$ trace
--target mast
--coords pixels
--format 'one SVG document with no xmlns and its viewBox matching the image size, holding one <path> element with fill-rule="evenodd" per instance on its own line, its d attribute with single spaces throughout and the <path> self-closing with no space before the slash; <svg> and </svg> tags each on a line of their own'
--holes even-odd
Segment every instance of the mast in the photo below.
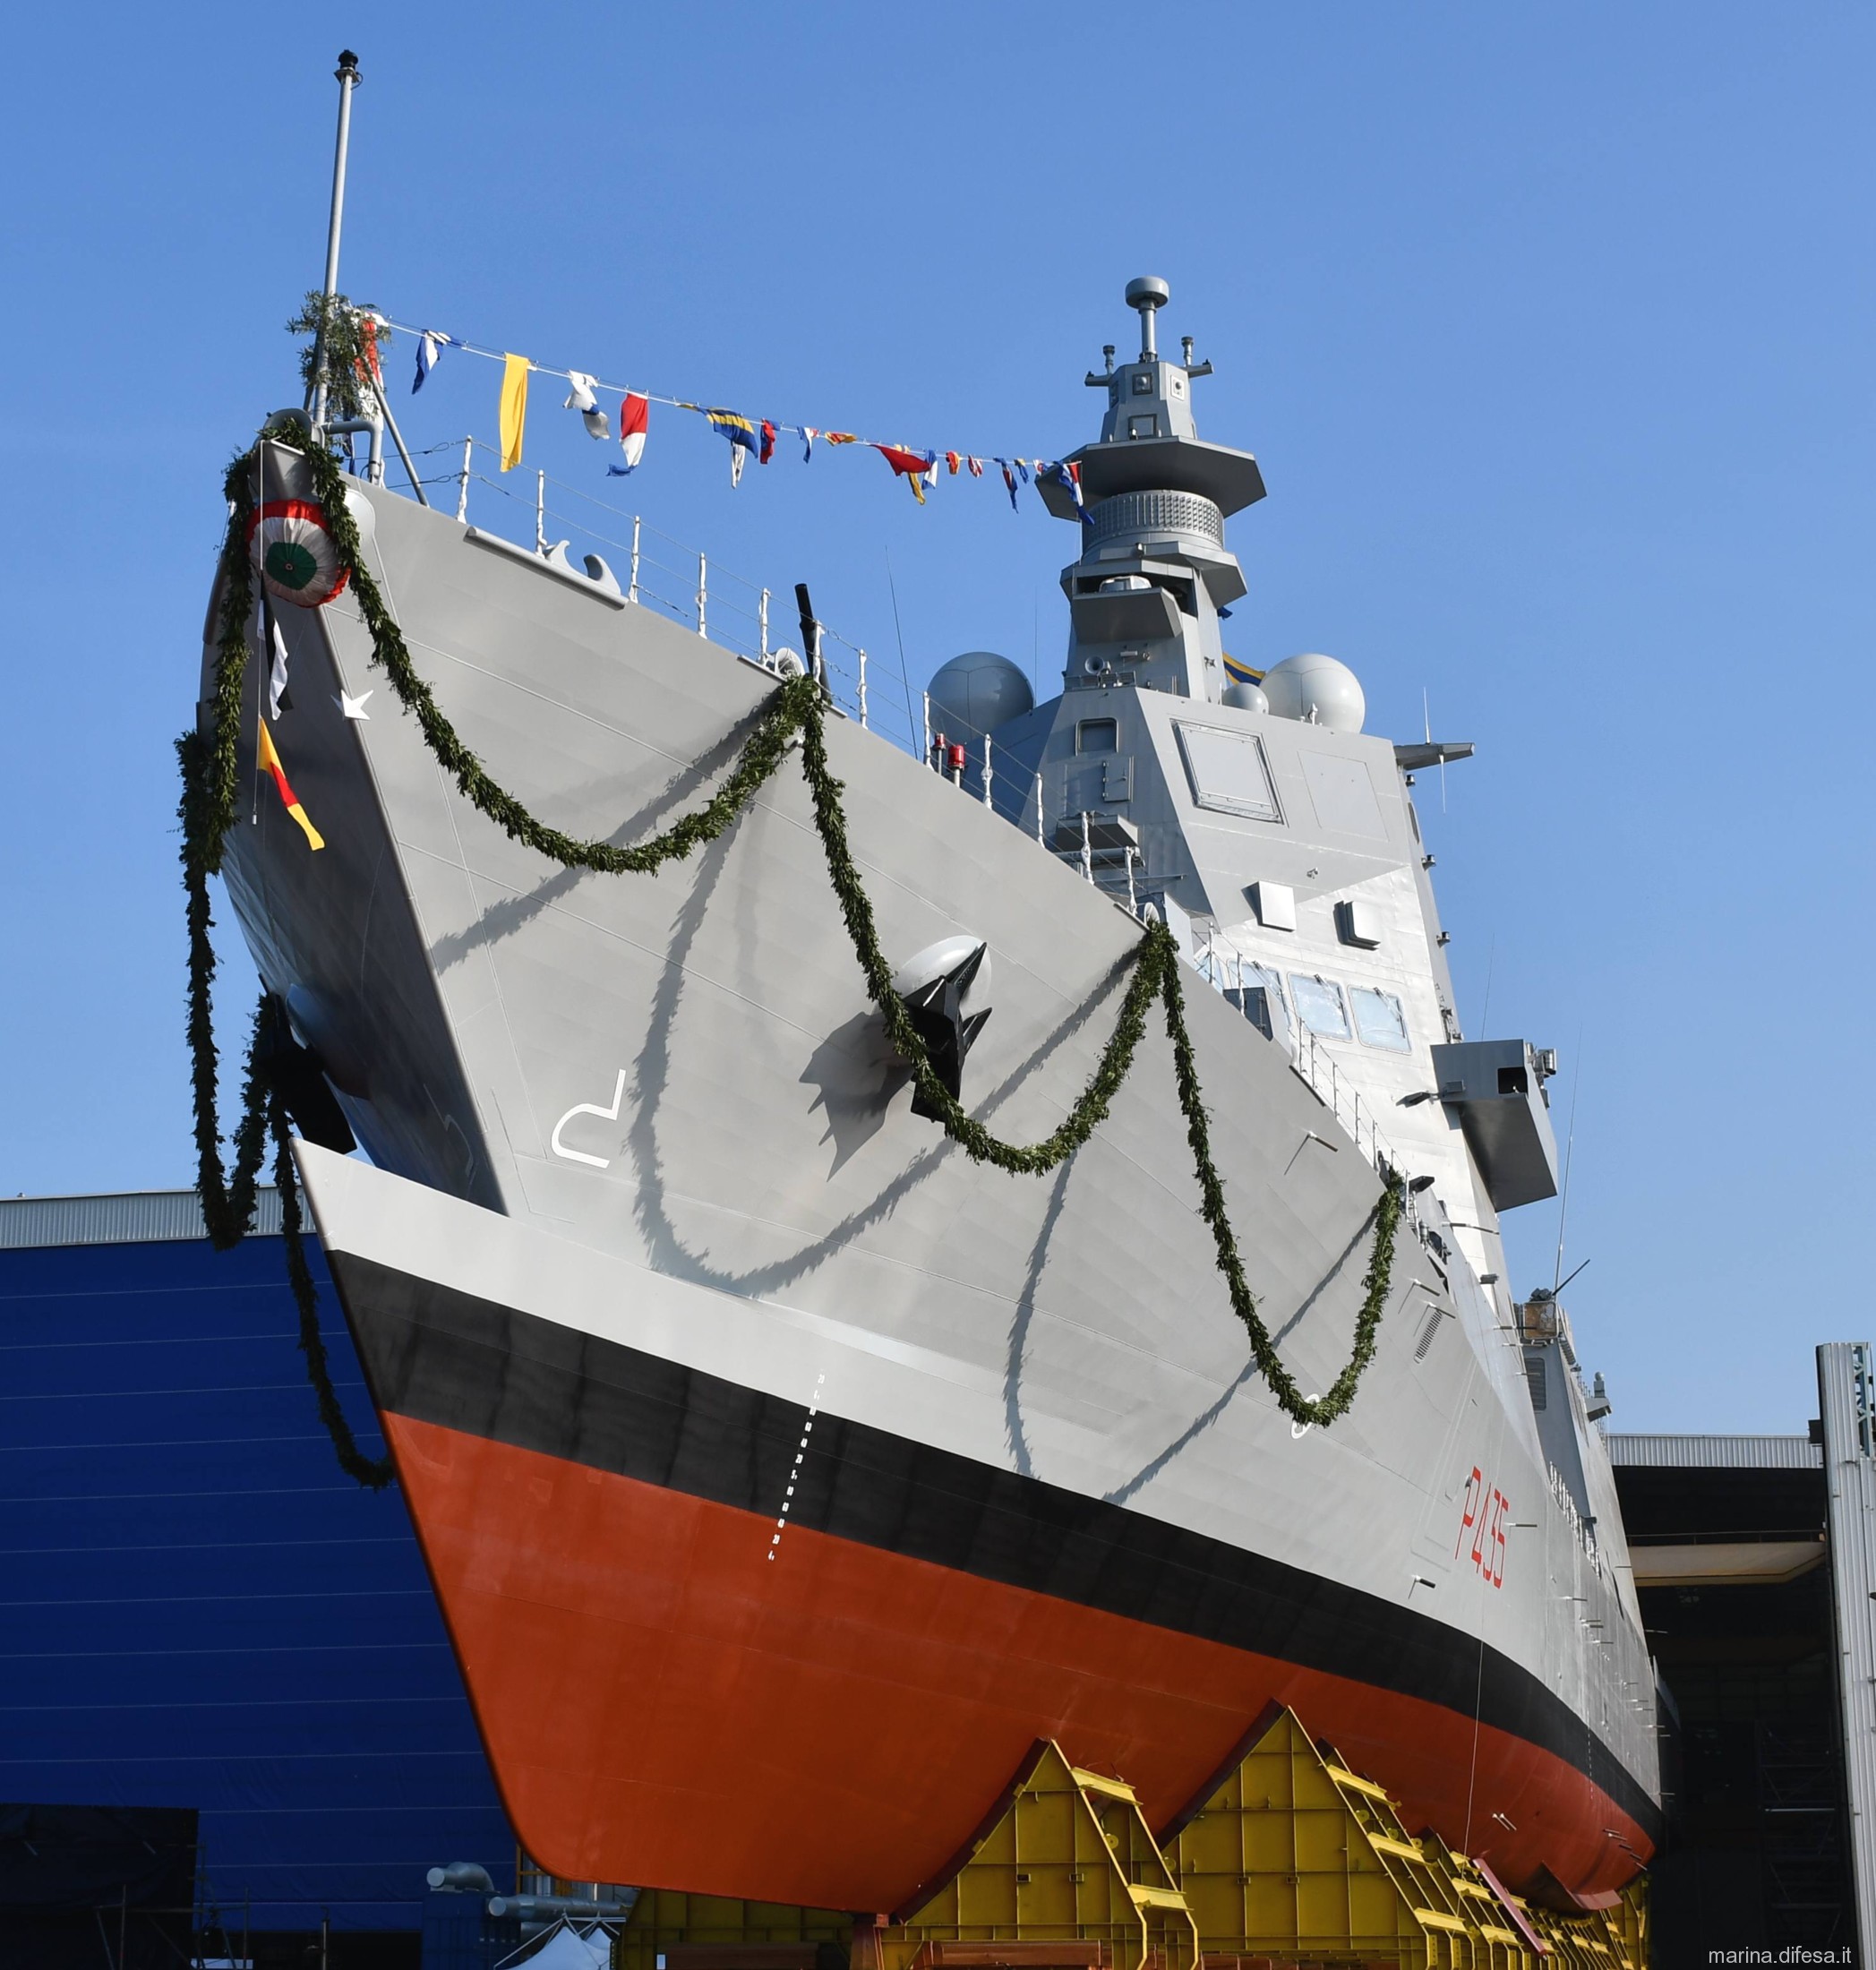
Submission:
<svg viewBox="0 0 1876 1970">
<path fill-rule="evenodd" d="M 340 51 L 335 77 L 340 87 L 322 305 L 315 342 L 314 363 L 315 383 L 312 405 L 314 434 L 322 433 L 325 425 L 328 397 L 325 371 L 325 326 L 337 290 L 347 158 L 352 91 L 362 80 L 355 54 L 347 48 Z"/>
<path fill-rule="evenodd" d="M 1224 519 L 1264 496 L 1262 475 L 1252 454 L 1200 439 L 1193 416 L 1190 386 L 1212 366 L 1194 361 L 1191 338 L 1182 338 L 1183 361 L 1171 361 L 1159 351 L 1156 317 L 1170 297 L 1168 283 L 1155 276 L 1129 281 L 1124 298 L 1140 317 L 1139 355 L 1117 367 L 1111 345 L 1104 347 L 1105 366 L 1084 380 L 1109 398 L 1100 437 L 1066 461 L 1079 473 L 1078 491 L 1052 479 L 1039 483 L 1043 499 L 1056 517 L 1083 522 L 1082 553 L 1061 577 L 1070 604 L 1072 636 L 1065 682 L 1069 690 L 1130 685 L 1217 703 L 1229 686 L 1221 639 L 1220 619 L 1247 591 L 1238 563 L 1224 544 Z"/>
</svg>

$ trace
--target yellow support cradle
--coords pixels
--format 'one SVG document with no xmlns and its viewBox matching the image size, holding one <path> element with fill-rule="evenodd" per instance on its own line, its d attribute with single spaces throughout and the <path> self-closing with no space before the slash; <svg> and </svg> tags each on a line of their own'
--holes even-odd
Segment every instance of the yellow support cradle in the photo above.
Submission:
<svg viewBox="0 0 1876 1970">
<path fill-rule="evenodd" d="M 664 1890 L 641 1889 L 612 1951 L 613 1970 L 841 1970 L 848 1957 L 852 1918 L 844 1914 Z"/>
<path fill-rule="evenodd" d="M 1410 1835 L 1384 1789 L 1316 1744 L 1289 1709 L 1279 1710 L 1208 1796 L 1155 1837 L 1127 1784 L 1072 1765 L 1056 1743 L 1041 1743 L 995 1818 L 925 1905 L 890 1922 L 650 1890 L 641 1895 L 613 1950 L 613 1970 L 1649 1970 L 1646 1888 L 1639 1882 L 1605 1913 L 1566 1918 L 1508 1893 L 1484 1867 L 1426 1834 Z"/>
<path fill-rule="evenodd" d="M 1165 1970 L 1197 1970 L 1198 1938 L 1190 1912 L 1129 1786 L 1118 1780 L 1072 1767 L 1056 1743 L 1045 1743 L 1013 1789 L 1007 1808 L 947 1883 L 923 1907 L 870 1939 L 856 1938 L 854 1970 L 864 1970 L 865 1942 L 877 1940 L 877 1970 L 934 1970 L 968 1963 L 1100 1963 L 1118 1970 L 1136 1970 L 1150 1959 Z M 1059 1944 L 1095 1945 L 1100 1955 L 1053 1950 Z M 992 1946 L 987 1955 L 967 1946 Z"/>
</svg>

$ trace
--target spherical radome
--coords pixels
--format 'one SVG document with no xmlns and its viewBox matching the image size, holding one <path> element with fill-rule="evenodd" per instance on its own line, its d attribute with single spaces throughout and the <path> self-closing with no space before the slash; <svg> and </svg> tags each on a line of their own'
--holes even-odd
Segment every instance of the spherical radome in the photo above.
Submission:
<svg viewBox="0 0 1876 1970">
<path fill-rule="evenodd" d="M 955 740 L 978 737 L 1033 709 L 1033 695 L 1028 678 L 1013 661 L 989 651 L 972 651 L 950 659 L 935 672 L 929 688 L 932 729 Z"/>
<path fill-rule="evenodd" d="M 1228 707 L 1265 714 L 1270 713 L 1271 706 L 1266 694 L 1255 682 L 1238 681 L 1227 686 L 1222 694 L 1222 703 Z"/>
<path fill-rule="evenodd" d="M 1362 731 L 1366 712 L 1365 694 L 1353 672 L 1338 659 L 1318 653 L 1305 653 L 1287 659 L 1272 667 L 1264 677 L 1263 689 L 1274 715 L 1317 723 L 1334 732 L 1354 734 Z"/>
</svg>

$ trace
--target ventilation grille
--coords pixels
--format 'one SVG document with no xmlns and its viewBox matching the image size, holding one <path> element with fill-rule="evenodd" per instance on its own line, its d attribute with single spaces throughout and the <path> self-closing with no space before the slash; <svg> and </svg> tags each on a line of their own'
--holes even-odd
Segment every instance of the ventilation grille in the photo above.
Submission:
<svg viewBox="0 0 1876 1970">
<path fill-rule="evenodd" d="M 1546 1354 L 1540 1350 L 1527 1349 L 1525 1353 L 1525 1369 L 1534 1411 L 1543 1412 L 1547 1407 L 1547 1386 Z"/>
<path fill-rule="evenodd" d="M 1425 1360 L 1436 1337 L 1444 1316 L 1443 1309 L 1436 1305 L 1430 1308 L 1418 1337 L 1414 1352 L 1414 1357 L 1417 1362 Z"/>
<path fill-rule="evenodd" d="M 1097 503 L 1089 510 L 1092 536 L 1098 543 L 1126 535 L 1144 541 L 1173 535 L 1194 536 L 1221 546 L 1224 544 L 1223 516 L 1217 503 L 1200 495 L 1174 491 L 1154 490 L 1118 493 Z"/>
</svg>

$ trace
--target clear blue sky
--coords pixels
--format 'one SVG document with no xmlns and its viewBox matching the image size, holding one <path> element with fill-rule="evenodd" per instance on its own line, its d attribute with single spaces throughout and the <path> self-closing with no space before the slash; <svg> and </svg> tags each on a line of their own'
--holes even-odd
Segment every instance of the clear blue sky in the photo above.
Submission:
<svg viewBox="0 0 1876 1970">
<path fill-rule="evenodd" d="M 4 398 L 8 692 L 0 777 L 7 955 L 0 988 L 0 1193 L 181 1185 L 191 1178 L 171 739 L 191 716 L 225 460 L 296 387 L 284 320 L 321 272 L 338 47 L 362 55 L 343 284 L 353 296 L 493 346 L 776 417 L 990 452 L 1062 453 L 1090 434 L 1098 405 L 1080 377 L 1127 330 L 1118 289 L 1136 271 L 1171 280 L 1166 333 L 1191 332 L 1219 368 L 1198 400 L 1204 430 L 1259 453 L 1271 496 L 1233 528 L 1252 589 L 1231 626 L 1248 662 L 1324 648 L 1364 678 L 1375 731 L 1417 736 L 1425 690 L 1438 734 L 1476 740 L 1479 757 L 1421 789 L 1468 1027 L 1521 1034 L 1561 1049 L 1560 1121 L 1577 1114 L 1569 1261 L 1594 1261 L 1569 1298 L 1589 1366 L 1607 1371 L 1619 1427 L 1800 1429 L 1814 1407 L 1812 1343 L 1870 1334 L 1872 687 L 1872 77 L 1876 15 L 1864 4 L 1486 5 L 499 7 L 42 9 L 9 30 Z M 664 531 L 779 589 L 807 578 L 826 616 L 875 650 L 892 647 L 889 554 L 915 677 L 973 646 L 1059 667 L 1070 530 L 986 487 L 942 486 L 921 513 L 875 458 L 821 455 L 727 483 L 721 441 L 658 415 L 629 501 Z M 494 433 L 495 372 L 455 357 L 411 404 L 402 347 L 390 365 L 414 444 Z M 537 379 L 527 460 L 607 496 L 600 454 Z M 1520 1289 L 1549 1276 L 1555 1209 L 1517 1215 Z M 240 1032 L 253 986 L 227 922 L 229 1032 Z"/>
</svg>

